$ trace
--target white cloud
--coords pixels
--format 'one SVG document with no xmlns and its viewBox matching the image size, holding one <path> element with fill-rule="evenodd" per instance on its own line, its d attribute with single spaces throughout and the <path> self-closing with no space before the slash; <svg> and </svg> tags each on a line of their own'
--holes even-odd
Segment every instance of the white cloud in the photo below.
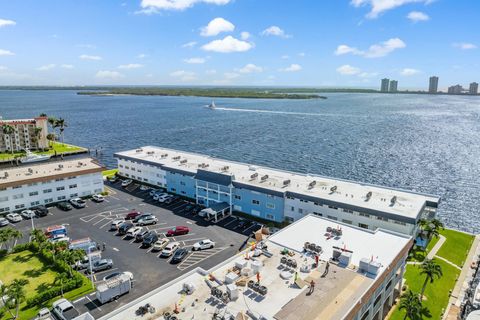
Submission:
<svg viewBox="0 0 480 320">
<path fill-rule="evenodd" d="M 74 67 L 73 65 L 69 64 L 64 64 L 60 65 L 61 68 L 68 69 L 73 69 Z"/>
<path fill-rule="evenodd" d="M 8 68 L 4 66 L 0 66 L 0 71 L 4 71 L 8 69 Z"/>
<path fill-rule="evenodd" d="M 210 70 L 206 70 L 205 73 L 208 75 L 212 75 L 217 73 L 218 72 L 214 69 L 208 69 Z"/>
<path fill-rule="evenodd" d="M 8 26 L 12 26 L 16 25 L 16 22 L 12 20 L 2 19 L 0 19 L 0 28 L 3 27 Z"/>
<path fill-rule="evenodd" d="M 240 75 L 237 73 L 231 72 L 227 72 L 225 73 L 224 74 L 225 78 L 229 80 L 231 80 L 239 77 Z"/>
<path fill-rule="evenodd" d="M 209 22 L 207 26 L 201 28 L 201 36 L 207 37 L 210 36 L 215 36 L 223 32 L 232 32 L 235 28 L 235 26 L 230 22 L 221 17 L 217 17 Z"/>
<path fill-rule="evenodd" d="M 102 60 L 102 57 L 93 55 L 91 55 L 83 54 L 78 57 L 83 60 L 88 60 L 97 61 Z"/>
<path fill-rule="evenodd" d="M 137 55 L 138 60 L 139 59 L 143 59 L 147 57 L 147 54 L 141 53 Z"/>
<path fill-rule="evenodd" d="M 372 19 L 377 18 L 381 14 L 389 10 L 411 3 L 420 3 L 429 4 L 435 0 L 351 0 L 350 4 L 356 7 L 366 6 L 366 5 L 371 7 L 371 11 L 365 17 Z"/>
<path fill-rule="evenodd" d="M 236 70 L 237 71 L 240 73 L 245 73 L 243 74 L 252 73 L 258 73 L 263 71 L 263 68 L 250 63 L 241 68 Z"/>
<path fill-rule="evenodd" d="M 121 69 L 137 69 L 143 67 L 143 65 L 142 64 L 133 63 L 129 64 L 120 65 L 116 68 Z"/>
<path fill-rule="evenodd" d="M 416 69 L 410 68 L 403 68 L 405 69 L 401 70 L 400 74 L 404 76 L 412 76 L 417 74 L 421 72 L 420 71 Z"/>
<path fill-rule="evenodd" d="M 188 81 L 195 80 L 196 78 L 196 74 L 193 72 L 181 70 L 179 70 L 171 73 L 170 74 L 171 77 L 177 78 L 182 81 Z"/>
<path fill-rule="evenodd" d="M 38 71 L 47 71 L 52 69 L 55 68 L 56 65 L 54 64 L 47 64 L 49 65 L 44 65 L 37 68 Z"/>
<path fill-rule="evenodd" d="M 157 13 L 163 10 L 174 10 L 181 11 L 192 7 L 198 3 L 202 3 L 218 5 L 224 5 L 228 4 L 231 0 L 141 0 L 141 7 L 143 9 L 138 12 L 148 14 Z"/>
<path fill-rule="evenodd" d="M 378 73 L 374 72 L 368 73 L 370 72 L 362 72 L 357 75 L 361 78 L 368 78 L 377 77 L 378 75 Z"/>
<path fill-rule="evenodd" d="M 407 16 L 408 19 L 414 22 L 424 21 L 428 21 L 430 18 L 428 15 L 422 12 L 416 11 L 411 11 Z"/>
<path fill-rule="evenodd" d="M 453 46 L 461 49 L 464 50 L 476 49 L 478 47 L 474 44 L 470 43 L 454 43 Z"/>
<path fill-rule="evenodd" d="M 96 47 L 95 45 L 91 44 L 77 44 L 76 47 L 90 49 L 95 49 Z"/>
<path fill-rule="evenodd" d="M 291 57 L 288 55 L 283 55 L 282 54 L 281 59 L 288 59 Z"/>
<path fill-rule="evenodd" d="M 376 58 L 383 57 L 387 55 L 397 49 L 405 48 L 406 44 L 402 40 L 398 38 L 392 38 L 388 40 L 381 43 L 372 45 L 365 51 L 360 50 L 354 47 L 352 47 L 343 44 L 338 46 L 334 53 L 335 55 L 339 55 L 350 54 L 362 56 L 368 58 Z"/>
<path fill-rule="evenodd" d="M 301 52 L 297 54 L 299 55 L 297 56 L 301 57 L 305 57 L 306 54 L 303 52 Z"/>
<path fill-rule="evenodd" d="M 202 49 L 206 51 L 210 51 L 223 53 L 238 52 L 244 52 L 249 50 L 253 48 L 253 44 L 245 41 L 239 40 L 231 36 L 227 36 L 223 39 L 215 40 L 208 43 L 202 46 Z"/>
<path fill-rule="evenodd" d="M 292 36 L 287 34 L 286 34 L 284 30 L 277 26 L 271 26 L 264 30 L 263 30 L 261 34 L 264 36 L 276 36 L 284 38 L 289 38 Z"/>
<path fill-rule="evenodd" d="M 119 79 L 124 78 L 124 75 L 116 71 L 101 70 L 96 73 L 95 77 L 101 79 L 108 79 L 115 80 Z"/>
<path fill-rule="evenodd" d="M 0 49 L 0 56 L 8 56 L 15 55 L 14 53 L 8 50 L 2 49 Z"/>
<path fill-rule="evenodd" d="M 285 68 L 281 69 L 279 69 L 279 71 L 286 72 L 296 72 L 302 70 L 302 67 L 298 64 L 291 64 L 291 65 Z"/>
<path fill-rule="evenodd" d="M 194 47 L 197 43 L 198 42 L 192 41 L 187 43 L 186 43 L 182 45 L 182 48 L 190 48 Z"/>
<path fill-rule="evenodd" d="M 342 75 L 357 75 L 361 73 L 361 71 L 359 68 L 346 64 L 348 65 L 343 65 L 337 68 L 336 71 Z"/>
<path fill-rule="evenodd" d="M 241 32 L 240 36 L 242 40 L 248 40 L 251 36 L 252 35 L 248 32 L 244 31 L 245 32 Z"/>
<path fill-rule="evenodd" d="M 182 60 L 186 63 L 191 64 L 202 64 L 206 62 L 206 59 L 205 58 L 193 57 L 195 58 L 190 58 Z"/>
</svg>

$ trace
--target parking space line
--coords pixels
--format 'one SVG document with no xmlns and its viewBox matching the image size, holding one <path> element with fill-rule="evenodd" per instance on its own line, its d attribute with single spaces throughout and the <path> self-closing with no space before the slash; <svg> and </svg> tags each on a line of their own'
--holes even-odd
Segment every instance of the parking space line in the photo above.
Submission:
<svg viewBox="0 0 480 320">
<path fill-rule="evenodd" d="M 111 223 L 110 219 L 108 222 L 99 227 L 101 229 L 110 224 Z"/>
<path fill-rule="evenodd" d="M 191 233 L 183 235 L 178 235 L 174 237 L 171 238 L 175 240 L 173 241 L 176 241 L 176 238 L 181 237 L 188 236 L 192 236 L 196 234 L 194 233 Z"/>
<path fill-rule="evenodd" d="M 93 299 L 93 301 L 87 296 L 86 298 L 97 307 L 99 311 L 102 311 L 101 307 L 96 303 L 95 303 Z"/>
<path fill-rule="evenodd" d="M 237 220 L 236 218 L 233 218 L 232 221 L 230 221 L 223 225 L 225 227 L 226 227 L 231 224 Z"/>
<path fill-rule="evenodd" d="M 92 224 L 94 225 L 94 226 L 106 219 L 108 219 L 110 221 L 112 218 L 103 217 L 102 219 Z"/>
<path fill-rule="evenodd" d="M 228 248 L 229 247 L 219 247 L 221 248 L 217 248 L 201 251 L 197 251 L 190 254 L 184 261 L 180 263 L 177 267 L 180 271 L 182 271 L 191 267 L 224 250 Z M 209 253 L 208 255 L 204 255 L 205 253 Z M 199 254 L 203 254 L 201 255 L 199 257 Z"/>
</svg>

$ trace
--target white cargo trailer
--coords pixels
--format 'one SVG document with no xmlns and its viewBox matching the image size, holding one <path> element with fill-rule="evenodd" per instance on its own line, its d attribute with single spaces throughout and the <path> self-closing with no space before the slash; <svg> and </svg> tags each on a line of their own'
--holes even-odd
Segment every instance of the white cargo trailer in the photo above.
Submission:
<svg viewBox="0 0 480 320">
<path fill-rule="evenodd" d="M 128 274 L 123 274 L 123 273 L 115 277 L 107 280 L 101 283 L 97 287 L 96 296 L 99 302 L 102 304 L 118 299 L 118 297 L 129 292 L 131 289 L 131 280 Z"/>
</svg>

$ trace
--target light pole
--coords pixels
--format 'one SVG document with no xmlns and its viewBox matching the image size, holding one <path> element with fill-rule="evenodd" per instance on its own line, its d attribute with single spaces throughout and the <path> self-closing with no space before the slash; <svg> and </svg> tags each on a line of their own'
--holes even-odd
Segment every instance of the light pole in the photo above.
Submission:
<svg viewBox="0 0 480 320">
<path fill-rule="evenodd" d="M 89 265 L 90 277 L 92 285 L 92 289 L 96 288 L 95 287 L 94 285 L 93 274 L 93 270 L 91 258 L 91 246 L 89 246 L 88 249 L 88 255 Z"/>
</svg>

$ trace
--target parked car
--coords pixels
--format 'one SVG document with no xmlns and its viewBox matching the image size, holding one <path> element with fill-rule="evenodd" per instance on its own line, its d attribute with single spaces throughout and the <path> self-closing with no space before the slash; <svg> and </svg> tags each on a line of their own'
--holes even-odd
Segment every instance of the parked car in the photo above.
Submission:
<svg viewBox="0 0 480 320">
<path fill-rule="evenodd" d="M 180 245 L 179 242 L 171 242 L 166 245 L 161 254 L 161 257 L 169 257 L 174 254 L 174 252 L 178 249 Z"/>
<path fill-rule="evenodd" d="M 150 189 L 149 195 L 152 197 L 156 194 L 161 192 L 161 189 L 152 189 L 151 191 Z"/>
<path fill-rule="evenodd" d="M 121 235 L 125 235 L 128 231 L 130 228 L 134 227 L 134 224 L 126 221 L 120 225 L 118 229 L 118 233 Z"/>
<path fill-rule="evenodd" d="M 102 259 L 101 254 L 101 252 L 94 252 L 90 254 L 85 256 L 80 260 L 75 263 L 72 267 L 76 270 L 82 270 L 88 268 L 88 267 L 90 264 L 90 259 L 92 264 L 93 264 L 97 261 L 101 260 Z"/>
<path fill-rule="evenodd" d="M 126 274 L 130 279 L 132 282 L 134 279 L 133 275 L 132 273 L 128 271 L 123 271 L 125 272 L 115 272 L 108 275 L 103 278 L 103 281 L 105 281 L 118 276 L 124 274 Z"/>
<path fill-rule="evenodd" d="M 161 239 L 156 241 L 153 245 L 152 251 L 161 251 L 167 246 L 170 241 L 168 238 L 163 238 Z"/>
<path fill-rule="evenodd" d="M 15 213 L 10 213 L 6 215 L 6 217 L 10 222 L 15 223 L 22 221 L 22 217 L 19 214 Z"/>
<path fill-rule="evenodd" d="M 175 236 L 188 234 L 190 230 L 189 229 L 188 227 L 184 226 L 177 226 L 167 231 L 166 236 Z"/>
<path fill-rule="evenodd" d="M 92 200 L 95 202 L 99 203 L 104 201 L 105 199 L 106 198 L 102 195 L 100 194 L 96 194 L 92 196 Z"/>
<path fill-rule="evenodd" d="M 151 188 L 145 185 L 141 185 L 140 188 L 141 191 L 146 191 L 150 189 Z"/>
<path fill-rule="evenodd" d="M 72 206 L 78 209 L 81 208 L 85 208 L 86 206 L 86 201 L 80 198 L 72 198 L 74 199 L 70 199 L 69 201 Z"/>
<path fill-rule="evenodd" d="M 119 227 L 126 221 L 123 219 L 116 219 L 111 222 L 110 229 L 112 231 L 118 231 Z"/>
<path fill-rule="evenodd" d="M 143 228 L 141 227 L 136 226 L 131 228 L 127 231 L 126 236 L 128 238 L 135 238 L 137 234 L 141 233 L 143 230 Z"/>
<path fill-rule="evenodd" d="M 154 201 L 158 201 L 160 197 L 161 198 L 168 196 L 168 193 L 167 193 L 160 191 L 156 193 L 154 193 L 153 198 Z"/>
<path fill-rule="evenodd" d="M 170 204 L 178 200 L 179 198 L 171 195 L 163 201 L 163 203 L 168 204 Z"/>
<path fill-rule="evenodd" d="M 137 223 L 139 220 L 149 216 L 153 216 L 152 215 L 151 213 L 143 213 L 141 214 L 136 216 L 133 220 L 134 223 Z"/>
<path fill-rule="evenodd" d="M 158 197 L 157 201 L 161 203 L 163 203 L 167 200 L 173 197 L 172 195 L 166 194 L 167 195 L 162 195 Z"/>
<path fill-rule="evenodd" d="M 26 220 L 28 219 L 32 219 L 36 217 L 36 215 L 34 211 L 29 209 L 25 210 L 24 209 L 21 213 L 22 218 Z"/>
<path fill-rule="evenodd" d="M 247 224 L 247 220 L 240 218 L 239 221 L 238 225 L 237 223 L 237 228 L 244 229 L 246 224 Z"/>
<path fill-rule="evenodd" d="M 113 267 L 113 261 L 110 259 L 101 259 L 97 261 L 95 261 L 92 265 L 92 267 L 88 266 L 86 272 L 87 273 L 97 272 L 105 270 L 110 269 Z"/>
<path fill-rule="evenodd" d="M 118 181 L 120 179 L 116 176 L 110 176 L 108 179 L 109 182 L 114 183 Z"/>
<path fill-rule="evenodd" d="M 195 205 L 193 204 L 188 204 L 183 208 L 183 212 L 187 213 L 191 213 L 195 207 Z"/>
<path fill-rule="evenodd" d="M 196 206 L 192 209 L 191 213 L 194 215 L 197 215 L 202 209 L 203 208 L 199 205 L 194 205 Z"/>
<path fill-rule="evenodd" d="M 6 218 L 0 217 L 0 227 L 3 227 L 8 225 L 9 223 L 9 222 Z"/>
<path fill-rule="evenodd" d="M 130 185 L 133 181 L 134 180 L 128 179 L 123 181 L 122 181 L 121 185 L 122 187 L 126 187 Z"/>
<path fill-rule="evenodd" d="M 209 249 L 213 248 L 215 246 L 215 242 L 209 239 L 206 239 L 195 243 L 192 248 L 192 251 L 196 251 L 200 250 Z"/>
<path fill-rule="evenodd" d="M 143 237 L 142 246 L 145 247 L 149 247 L 156 243 L 158 240 L 158 236 L 155 232 L 151 231 L 144 235 Z"/>
<path fill-rule="evenodd" d="M 158 218 L 157 218 L 154 216 L 145 216 L 138 220 L 137 226 L 138 225 L 140 226 L 156 224 L 158 222 Z"/>
<path fill-rule="evenodd" d="M 35 320 L 52 320 L 54 319 L 52 314 L 51 313 L 48 308 L 44 308 L 40 309 L 37 315 L 34 319 Z"/>
<path fill-rule="evenodd" d="M 52 305 L 52 312 L 55 316 L 57 319 L 64 320 L 70 320 L 75 318 L 79 316 L 80 314 L 74 307 L 72 303 L 66 299 L 62 298 L 62 299 L 55 301 Z"/>
<path fill-rule="evenodd" d="M 70 238 L 67 236 L 63 234 L 58 234 L 60 235 L 56 235 L 49 239 L 47 240 L 52 243 L 65 242 L 70 242 Z"/>
<path fill-rule="evenodd" d="M 134 219 L 138 216 L 142 213 L 134 209 L 132 211 L 128 213 L 125 217 L 125 220 L 130 220 Z"/>
<path fill-rule="evenodd" d="M 47 207 L 41 205 L 33 208 L 32 209 L 36 214 L 39 217 L 43 217 L 48 215 L 49 211 Z"/>
<path fill-rule="evenodd" d="M 142 231 L 136 234 L 135 239 L 136 242 L 139 242 L 143 241 L 144 237 L 148 234 L 149 234 L 149 231 L 147 229 L 143 229 Z"/>
<path fill-rule="evenodd" d="M 64 201 L 59 203 L 58 202 L 57 207 L 60 209 L 64 211 L 68 211 L 73 209 L 72 205 L 69 203 Z"/>
<path fill-rule="evenodd" d="M 184 248 L 179 248 L 174 254 L 170 262 L 173 263 L 178 263 L 182 261 L 187 255 L 188 254 L 188 250 Z"/>
</svg>

